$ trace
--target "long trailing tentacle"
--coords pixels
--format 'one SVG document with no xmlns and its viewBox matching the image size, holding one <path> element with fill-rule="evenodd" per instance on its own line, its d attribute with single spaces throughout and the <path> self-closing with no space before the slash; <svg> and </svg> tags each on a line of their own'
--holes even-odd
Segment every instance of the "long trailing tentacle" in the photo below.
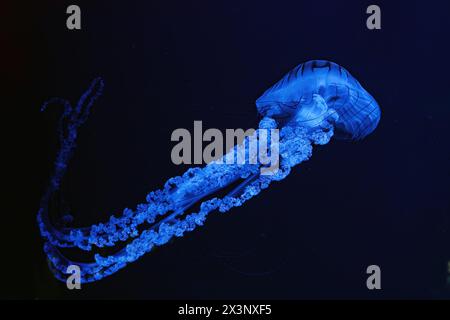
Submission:
<svg viewBox="0 0 450 320">
<path fill-rule="evenodd" d="M 58 230 L 53 227 L 49 220 L 48 213 L 48 204 L 53 193 L 59 189 L 61 181 L 67 169 L 67 164 L 71 157 L 75 148 L 78 131 L 78 129 L 87 119 L 93 104 L 98 97 L 102 94 L 104 86 L 103 78 L 95 78 L 88 89 L 80 98 L 75 108 L 66 100 L 58 98 L 53 98 L 43 104 L 41 111 L 45 111 L 50 104 L 61 103 L 64 108 L 63 113 L 60 119 L 58 128 L 60 141 L 60 149 L 57 155 L 55 163 L 55 168 L 48 188 L 42 199 L 39 211 L 37 217 L 38 223 L 42 236 L 56 245 L 66 246 L 59 238 L 64 238 L 63 234 Z"/>
<path fill-rule="evenodd" d="M 215 161 L 202 168 L 189 169 L 183 176 L 169 179 L 163 189 L 152 192 L 146 197 L 147 203 L 138 205 L 135 210 L 125 209 L 120 217 L 112 216 L 108 222 L 93 225 L 86 228 L 69 228 L 57 229 L 51 225 L 48 216 L 48 202 L 52 193 L 58 189 L 75 146 L 78 128 L 85 122 L 93 103 L 103 91 L 103 81 L 98 77 L 91 85 L 74 109 L 66 100 L 53 99 L 44 105 L 43 110 L 49 103 L 62 102 L 65 108 L 60 121 L 60 130 L 61 148 L 55 164 L 55 170 L 49 189 L 42 201 L 38 216 L 38 221 L 42 235 L 46 240 L 44 249 L 49 259 L 51 269 L 58 279 L 65 281 L 67 266 L 78 265 L 81 269 L 83 282 L 96 281 L 115 272 L 136 260 L 156 246 L 161 246 L 174 237 L 181 237 L 186 233 L 202 225 L 210 212 L 217 209 L 221 212 L 226 212 L 233 208 L 241 205 L 267 187 L 271 182 L 284 179 L 295 165 L 309 159 L 312 153 L 312 144 L 327 144 L 333 134 L 333 128 L 331 124 L 312 130 L 304 127 L 288 126 L 282 128 L 279 142 L 280 160 L 280 170 L 272 175 L 260 175 L 261 163 L 253 164 L 221 164 Z M 108 246 L 115 247 L 119 241 L 129 241 L 124 247 L 107 256 L 95 255 L 94 261 L 87 263 L 73 261 L 64 256 L 58 248 L 75 247 L 89 251 L 93 251 L 93 246 L 100 247 Z M 206 197 L 236 181 L 241 181 L 239 185 L 224 197 L 220 198 L 216 197 L 202 201 Z M 260 129 L 273 129 L 277 126 L 275 120 L 265 117 L 260 124 Z M 187 214 L 187 210 L 196 202 L 200 202 L 200 208 L 198 212 Z M 247 158 L 251 156 L 249 148 L 236 146 L 233 151 L 246 153 Z M 151 225 L 142 231 L 137 228 L 145 223 Z"/>
</svg>

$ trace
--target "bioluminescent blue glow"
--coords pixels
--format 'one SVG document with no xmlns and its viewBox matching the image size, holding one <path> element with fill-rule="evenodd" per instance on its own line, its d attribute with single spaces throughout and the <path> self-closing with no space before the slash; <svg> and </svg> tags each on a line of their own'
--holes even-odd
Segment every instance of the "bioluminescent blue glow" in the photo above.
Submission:
<svg viewBox="0 0 450 320">
<path fill-rule="evenodd" d="M 212 162 L 202 168 L 193 168 L 186 171 L 182 176 L 170 178 L 162 189 L 148 193 L 145 203 L 137 205 L 134 210 L 126 209 L 119 215 L 111 217 L 109 221 L 82 228 L 56 228 L 50 220 L 48 213 L 49 201 L 53 193 L 57 191 L 75 146 L 78 129 L 85 121 L 95 100 L 101 95 L 104 85 L 102 79 L 96 79 L 82 96 L 75 107 L 65 100 L 53 99 L 44 104 L 44 108 L 50 103 L 58 102 L 64 104 L 64 111 L 60 121 L 60 138 L 61 148 L 58 152 L 53 175 L 48 189 L 42 200 L 37 219 L 41 234 L 45 241 L 44 249 L 49 260 L 50 268 L 56 278 L 65 281 L 67 276 L 66 272 L 69 265 L 79 265 L 83 282 L 97 281 L 116 272 L 158 246 L 162 246 L 174 237 L 179 237 L 203 225 L 209 213 L 215 210 L 226 212 L 232 208 L 240 206 L 269 186 L 274 181 L 280 181 L 288 175 L 293 167 L 311 158 L 313 145 L 326 145 L 334 135 L 345 139 L 356 140 L 362 139 L 375 130 L 380 119 L 380 110 L 375 100 L 345 69 L 334 63 L 326 61 L 310 61 L 298 66 L 256 100 L 257 109 L 262 119 L 259 125 L 260 129 L 280 129 L 280 137 L 276 146 L 279 151 L 279 170 L 271 174 L 261 174 L 264 163 L 224 164 Z M 75 247 L 95 254 L 91 262 L 72 261 L 61 252 L 61 248 Z M 231 152 L 244 152 L 249 157 L 248 143 L 235 146 Z M 238 185 L 225 196 L 213 196 L 231 184 Z M 98 250 L 108 246 L 117 251 L 108 255 L 99 255 Z M 201 204 L 197 212 L 188 211 L 195 204 Z M 258 130 L 255 134 L 255 139 L 263 139 Z M 266 145 L 272 151 L 273 145 Z"/>
</svg>

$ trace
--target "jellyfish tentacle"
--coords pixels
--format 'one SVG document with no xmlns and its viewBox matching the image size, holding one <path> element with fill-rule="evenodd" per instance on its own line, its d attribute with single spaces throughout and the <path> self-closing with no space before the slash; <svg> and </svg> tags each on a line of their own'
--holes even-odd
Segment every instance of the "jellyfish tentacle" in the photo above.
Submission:
<svg viewBox="0 0 450 320">
<path fill-rule="evenodd" d="M 288 175 L 261 176 L 259 172 L 255 172 L 246 178 L 243 183 L 233 190 L 222 199 L 216 198 L 203 202 L 200 207 L 200 211 L 186 216 L 186 218 L 181 220 L 171 220 L 169 224 L 165 219 L 159 223 L 152 226 L 151 230 L 146 230 L 140 234 L 138 238 L 116 253 L 105 257 L 98 255 L 95 256 L 95 262 L 89 263 L 80 263 L 69 260 L 60 254 L 58 249 L 50 245 L 46 245 L 46 251 L 52 266 L 52 270 L 58 273 L 57 278 L 64 278 L 63 275 L 69 264 L 75 264 L 80 267 L 84 276 L 83 281 L 88 282 L 94 281 L 106 276 L 126 266 L 127 264 L 136 260 L 156 246 L 160 246 L 166 243 L 175 236 L 182 236 L 184 232 L 193 230 L 197 227 L 202 225 L 208 214 L 213 210 L 217 209 L 221 212 L 226 212 L 235 207 L 240 206 L 269 186 L 271 182 L 279 180 Z M 281 148 L 287 152 L 287 157 L 292 157 L 293 153 L 300 152 L 296 149 L 303 148 L 308 149 L 303 154 L 302 159 L 294 163 L 290 162 L 283 162 L 283 170 L 289 170 L 291 166 L 295 165 L 309 158 L 310 154 L 309 144 L 313 142 L 313 138 L 309 138 L 309 134 L 307 130 L 303 130 L 304 145 L 297 144 L 293 146 L 289 144 Z M 178 213 L 184 213 L 185 208 L 179 208 Z M 285 137 L 290 141 L 290 135 L 286 133 Z M 219 166 L 224 170 L 228 170 L 227 166 Z M 167 219 L 176 217 L 170 215 Z M 284 145 L 284 140 L 280 143 Z"/>
<path fill-rule="evenodd" d="M 77 134 L 78 128 L 86 121 L 92 106 L 96 99 L 102 94 L 104 83 L 101 78 L 96 78 L 91 84 L 87 91 L 80 98 L 75 108 L 66 100 L 58 98 L 53 98 L 48 101 L 41 107 L 41 111 L 45 111 L 50 104 L 57 103 L 61 103 L 64 107 L 63 113 L 60 119 L 58 127 L 60 142 L 60 149 L 57 155 L 55 163 L 55 168 L 48 188 L 41 201 L 41 205 L 37 217 L 38 224 L 42 235 L 46 238 L 58 245 L 65 246 L 64 241 L 59 240 L 61 232 L 53 227 L 50 223 L 47 210 L 50 199 L 54 192 L 58 190 L 62 179 L 67 169 L 67 163 L 70 159 L 76 144 Z M 67 123 L 64 122 L 66 119 Z"/>
<path fill-rule="evenodd" d="M 166 186 L 166 200 L 177 204 L 184 199 L 184 189 L 191 189 L 191 193 L 198 194 L 199 190 L 205 188 L 204 180 L 212 176 L 217 178 L 224 176 L 223 180 L 217 179 L 219 187 L 209 187 L 205 194 L 209 194 L 239 178 L 249 176 L 241 184 L 222 199 L 215 198 L 209 201 L 202 203 L 200 212 L 189 215 L 183 220 L 174 220 L 196 201 L 188 201 L 184 207 L 180 207 L 171 214 L 141 233 L 138 237 L 125 247 L 114 254 L 104 257 L 96 254 L 94 263 L 82 263 L 70 260 L 64 257 L 56 247 L 49 243 L 46 246 L 46 252 L 52 265 L 52 271 L 61 273 L 57 277 L 62 278 L 69 264 L 75 264 L 80 266 L 86 282 L 97 280 L 122 268 L 128 263 L 134 261 L 154 247 L 164 244 L 175 235 L 180 236 L 185 232 L 194 230 L 197 225 L 201 225 L 210 211 L 217 209 L 221 212 L 225 212 L 234 207 L 239 206 L 256 195 L 263 189 L 267 188 L 272 181 L 278 181 L 286 177 L 292 167 L 309 158 L 312 150 L 310 146 L 315 133 L 311 133 L 311 139 L 307 136 L 312 132 L 304 127 L 287 127 L 282 129 L 280 148 L 282 152 L 282 168 L 281 174 L 266 177 L 261 175 L 254 169 L 259 166 L 237 165 L 224 165 L 213 163 L 202 169 L 189 171 L 183 176 L 189 178 L 186 182 L 181 179 L 170 179 Z M 265 118 L 261 125 L 266 127 L 274 125 Z M 74 243 L 82 248 L 86 248 L 79 239 Z M 173 183 L 178 188 L 175 193 L 171 193 Z M 133 216 L 129 209 L 125 211 L 125 216 Z M 104 244 L 97 239 L 96 239 L 98 247 Z M 202 197 L 198 196 L 195 200 Z"/>
<path fill-rule="evenodd" d="M 113 246 L 120 241 L 125 241 L 138 234 L 137 227 L 146 222 L 152 224 L 159 216 L 163 216 L 172 210 L 176 212 L 169 215 L 168 219 L 176 216 L 181 213 L 179 209 L 180 205 L 184 201 L 183 197 L 186 190 L 192 193 L 196 194 L 196 198 L 188 199 L 187 208 L 195 202 L 237 180 L 240 176 L 244 176 L 256 168 L 249 169 L 249 166 L 228 166 L 226 171 L 217 164 L 213 163 L 202 169 L 190 169 L 181 177 L 176 177 L 168 180 L 163 190 L 152 192 L 147 196 L 147 203 L 139 205 L 135 211 L 127 208 L 123 212 L 122 217 L 111 216 L 109 222 L 92 225 L 91 227 L 79 228 L 64 228 L 60 230 L 50 227 L 52 232 L 46 231 L 49 227 L 44 224 L 41 233 L 45 237 L 55 246 L 62 247 L 76 247 L 90 252 L 93 244 L 98 247 Z M 44 211 L 47 207 L 43 207 L 39 216 L 43 216 Z M 208 179 L 209 183 L 205 184 Z"/>
</svg>

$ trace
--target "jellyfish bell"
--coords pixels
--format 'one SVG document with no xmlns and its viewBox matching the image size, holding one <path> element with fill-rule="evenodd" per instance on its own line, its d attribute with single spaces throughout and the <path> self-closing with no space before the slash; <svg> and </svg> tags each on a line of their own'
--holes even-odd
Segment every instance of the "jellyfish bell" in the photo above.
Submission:
<svg viewBox="0 0 450 320">
<path fill-rule="evenodd" d="M 333 62 L 321 60 L 314 60 L 299 65 L 287 74 L 279 81 L 265 92 L 256 102 L 257 110 L 262 117 L 271 117 L 277 120 L 281 125 L 294 124 L 311 128 L 321 126 L 326 121 L 335 127 L 335 137 L 343 139 L 356 140 L 362 139 L 374 131 L 379 122 L 381 113 L 376 101 L 347 70 Z"/>
</svg>

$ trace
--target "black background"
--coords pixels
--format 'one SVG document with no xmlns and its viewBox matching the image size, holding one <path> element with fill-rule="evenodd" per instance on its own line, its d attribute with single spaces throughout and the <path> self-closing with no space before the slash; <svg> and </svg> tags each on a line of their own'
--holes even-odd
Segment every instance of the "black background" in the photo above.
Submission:
<svg viewBox="0 0 450 320">
<path fill-rule="evenodd" d="M 17 201 L 9 215 L 21 228 L 5 228 L 5 263 L 23 274 L 4 278 L 11 288 L 6 297 L 59 298 L 118 298 L 181 299 L 215 298 L 244 299 L 357 298 L 449 298 L 446 280 L 450 251 L 449 148 L 448 119 L 450 114 L 449 63 L 450 6 L 447 1 L 376 1 L 382 10 L 382 30 L 370 31 L 366 28 L 366 8 L 372 1 L 206 1 L 44 1 L 10 12 L 5 37 L 7 46 L 5 70 L 8 83 L 5 90 L 16 95 L 12 108 L 19 113 L 9 137 L 19 138 L 12 147 L 26 153 L 24 165 L 13 171 L 25 174 L 9 198 Z M 202 120 L 205 128 L 255 128 L 258 119 L 254 102 L 265 90 L 298 64 L 311 59 L 331 60 L 345 67 L 377 100 L 382 110 L 382 119 L 375 133 L 361 142 L 334 141 L 323 147 L 315 148 L 312 159 L 296 168 L 286 180 L 275 184 L 244 206 L 223 214 L 210 214 L 206 226 L 147 255 L 116 274 L 97 283 L 84 285 L 81 291 L 69 291 L 53 278 L 47 267 L 34 217 L 49 177 L 57 147 L 56 122 L 61 111 L 56 105 L 43 114 L 39 112 L 41 103 L 53 96 L 67 98 L 74 104 L 96 76 L 104 77 L 105 93 L 96 103 L 90 118 L 81 131 L 77 149 L 63 187 L 67 207 L 75 216 L 79 225 L 98 222 L 123 209 L 144 202 L 146 193 L 160 187 L 170 177 L 181 174 L 188 167 L 177 167 L 170 161 L 170 133 L 177 128 L 193 128 L 193 120 Z M 82 9 L 82 31 L 66 30 L 66 6 L 77 3 Z M 372 264 L 380 265 L 382 272 L 382 291 L 369 291 L 366 287 L 366 267 Z M 23 253 L 30 251 L 32 259 L 20 263 Z"/>
</svg>

